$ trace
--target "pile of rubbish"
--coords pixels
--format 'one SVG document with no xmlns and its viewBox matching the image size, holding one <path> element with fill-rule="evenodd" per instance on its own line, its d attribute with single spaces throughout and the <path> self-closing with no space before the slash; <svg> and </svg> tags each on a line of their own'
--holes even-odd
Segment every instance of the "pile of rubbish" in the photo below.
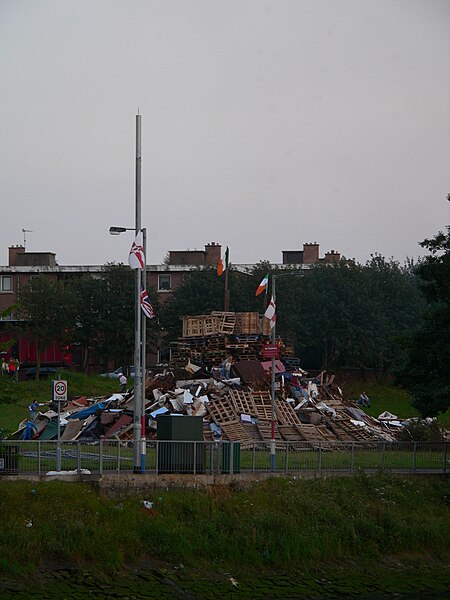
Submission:
<svg viewBox="0 0 450 600">
<path fill-rule="evenodd" d="M 396 416 L 385 412 L 376 419 L 368 415 L 360 406 L 345 399 L 342 390 L 326 372 L 310 377 L 300 366 L 300 360 L 294 357 L 292 349 L 279 338 L 271 341 L 268 320 L 257 313 L 213 312 L 209 315 L 183 317 L 183 335 L 173 346 L 173 360 L 164 372 L 145 378 L 145 422 L 147 439 L 157 439 L 158 416 L 163 415 L 197 416 L 203 418 L 203 436 L 205 441 L 218 440 L 240 442 L 243 447 L 257 442 L 269 444 L 272 438 L 272 417 L 276 441 L 298 443 L 307 447 L 325 447 L 336 443 L 394 441 L 403 424 Z M 78 397 L 60 409 L 60 439 L 69 441 L 116 440 L 127 443 L 133 439 L 134 391 L 130 390 L 107 397 Z M 56 440 L 58 428 L 58 408 L 51 404 L 47 412 L 38 412 L 32 423 L 32 430 L 27 432 L 31 420 L 25 419 L 12 437 L 16 439 Z M 272 363 L 275 371 L 272 403 Z M 272 358 L 268 358 L 268 350 L 272 350 Z"/>
<path fill-rule="evenodd" d="M 219 367 L 206 377 L 192 361 L 185 366 L 184 379 L 177 379 L 173 371 L 167 370 L 163 373 L 147 378 L 145 388 L 146 439 L 157 439 L 158 415 L 181 415 L 203 417 L 204 441 L 220 440 L 239 441 L 243 447 L 257 442 L 271 443 L 272 401 L 270 374 L 266 362 L 250 361 L 238 361 L 231 365 L 231 376 L 223 376 Z M 356 405 L 345 401 L 342 390 L 324 373 L 317 377 L 309 377 L 305 371 L 287 372 L 280 361 L 276 360 L 275 439 L 280 442 L 298 442 L 311 447 L 326 447 L 327 443 L 362 441 L 394 441 L 401 422 L 393 415 L 385 414 L 376 419 L 368 415 Z M 117 440 L 127 443 L 133 439 L 134 394 L 131 389 L 122 394 L 114 394 L 108 397 L 80 397 L 73 399 L 60 409 L 60 436 L 62 440 L 71 441 Z M 52 405 L 44 412 L 38 412 L 34 421 L 35 427 L 30 439 L 51 440 L 57 438 L 58 413 Z M 12 439 L 23 439 L 27 420 L 25 419 L 13 435 Z"/>
<path fill-rule="evenodd" d="M 182 317 L 183 325 L 183 336 L 171 344 L 172 355 L 171 366 L 175 368 L 182 368 L 189 360 L 209 369 L 222 361 L 230 354 L 242 360 L 262 360 L 264 344 L 270 340 L 270 328 L 268 319 L 254 312 L 239 313 L 214 311 L 208 315 L 186 316 Z M 279 337 L 276 341 L 281 358 L 285 361 L 292 361 L 294 354 L 294 349 Z M 293 362 L 299 366 L 299 359 Z"/>
</svg>

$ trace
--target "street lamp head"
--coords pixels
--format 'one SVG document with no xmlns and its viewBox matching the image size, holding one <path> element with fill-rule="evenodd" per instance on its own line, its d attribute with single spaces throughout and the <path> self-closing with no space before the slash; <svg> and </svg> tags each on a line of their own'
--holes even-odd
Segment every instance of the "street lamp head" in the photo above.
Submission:
<svg viewBox="0 0 450 600">
<path fill-rule="evenodd" d="M 119 235 L 124 232 L 127 231 L 127 228 L 121 227 L 115 227 L 113 226 L 109 228 L 109 233 L 112 235 Z"/>
</svg>

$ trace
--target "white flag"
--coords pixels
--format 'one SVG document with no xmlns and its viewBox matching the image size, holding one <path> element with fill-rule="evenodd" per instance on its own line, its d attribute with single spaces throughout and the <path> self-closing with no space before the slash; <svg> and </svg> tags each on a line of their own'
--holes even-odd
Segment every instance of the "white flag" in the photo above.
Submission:
<svg viewBox="0 0 450 600">
<path fill-rule="evenodd" d="M 142 232 L 139 232 L 134 241 L 131 248 L 128 259 L 128 263 L 132 269 L 145 269 L 145 256 L 143 246 L 142 236 Z"/>
<path fill-rule="evenodd" d="M 272 296 L 269 304 L 264 314 L 265 317 L 269 319 L 271 329 L 275 326 L 276 316 L 276 308 L 274 300 Z"/>
</svg>

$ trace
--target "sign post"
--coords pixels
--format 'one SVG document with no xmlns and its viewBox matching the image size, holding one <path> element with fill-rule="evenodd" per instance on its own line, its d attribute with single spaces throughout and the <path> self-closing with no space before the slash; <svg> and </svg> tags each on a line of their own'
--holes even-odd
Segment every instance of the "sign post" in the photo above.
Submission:
<svg viewBox="0 0 450 600">
<path fill-rule="evenodd" d="M 67 381 L 61 380 L 52 380 L 52 401 L 58 404 L 57 439 L 56 462 L 56 470 L 61 472 L 61 457 L 60 434 L 60 425 L 61 407 L 61 403 L 67 402 Z"/>
</svg>

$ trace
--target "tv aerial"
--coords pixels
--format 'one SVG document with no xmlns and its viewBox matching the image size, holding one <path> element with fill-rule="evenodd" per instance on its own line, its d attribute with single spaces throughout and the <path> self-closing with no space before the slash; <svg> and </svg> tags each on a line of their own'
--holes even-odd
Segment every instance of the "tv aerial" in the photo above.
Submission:
<svg viewBox="0 0 450 600">
<path fill-rule="evenodd" d="M 22 228 L 22 232 L 24 236 L 24 248 L 26 248 L 26 233 L 32 232 L 32 230 L 29 230 Z"/>
</svg>

